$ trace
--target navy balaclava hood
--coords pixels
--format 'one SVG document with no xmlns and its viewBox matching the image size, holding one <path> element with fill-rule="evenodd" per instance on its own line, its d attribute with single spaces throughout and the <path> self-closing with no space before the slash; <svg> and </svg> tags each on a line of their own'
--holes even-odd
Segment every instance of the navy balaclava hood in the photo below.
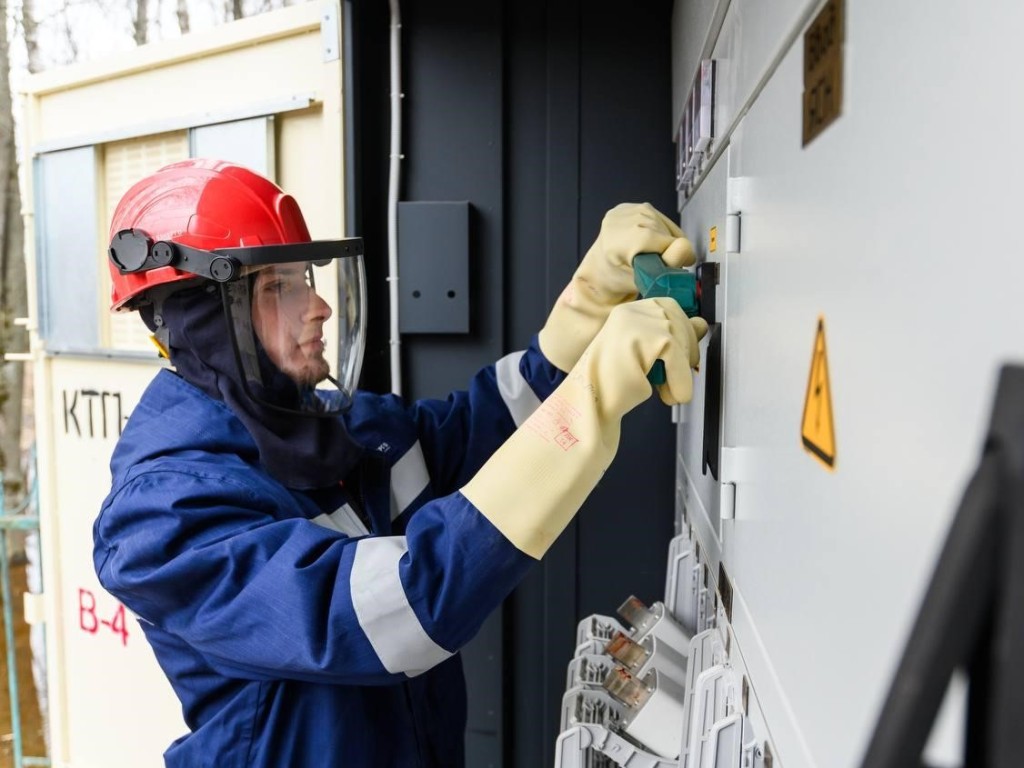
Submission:
<svg viewBox="0 0 1024 768">
<path fill-rule="evenodd" d="M 359 461 L 362 450 L 350 437 L 340 416 L 321 416 L 285 413 L 262 404 L 249 397 L 242 382 L 218 286 L 208 285 L 176 291 L 164 298 L 161 314 L 163 324 L 168 330 L 168 349 L 171 361 L 180 376 L 209 396 L 226 404 L 250 432 L 259 450 L 260 462 L 273 477 L 289 488 L 303 490 L 336 486 Z M 274 366 L 264 352 L 260 350 L 264 381 L 275 390 L 275 403 L 301 396 L 297 386 Z M 140 307 L 140 313 L 149 328 L 155 331 L 154 306 Z"/>
</svg>

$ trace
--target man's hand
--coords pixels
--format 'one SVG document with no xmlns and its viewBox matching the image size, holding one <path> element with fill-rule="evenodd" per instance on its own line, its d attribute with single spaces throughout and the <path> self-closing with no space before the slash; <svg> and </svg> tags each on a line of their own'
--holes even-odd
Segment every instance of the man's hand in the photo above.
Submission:
<svg viewBox="0 0 1024 768">
<path fill-rule="evenodd" d="M 568 377 L 593 392 L 602 421 L 608 424 L 618 420 L 649 397 L 652 391 L 647 375 L 658 359 L 665 364 L 665 382 L 656 388 L 663 402 L 670 405 L 689 402 L 693 393 L 692 369 L 698 367 L 700 358 L 699 341 L 708 331 L 707 323 L 700 317 L 688 318 L 675 300 L 663 297 L 642 300 L 615 307 L 610 313 L 607 321 L 570 373 Z"/>
<path fill-rule="evenodd" d="M 687 267 L 696 263 L 692 245 L 675 223 L 647 203 L 627 203 L 616 206 L 605 214 L 598 237 L 586 254 L 570 282 L 556 302 L 539 337 L 540 347 L 546 357 L 561 370 L 569 371 L 600 330 L 613 307 L 636 299 L 632 260 L 638 253 L 651 252 L 660 254 L 666 265 L 673 267 Z"/>
<path fill-rule="evenodd" d="M 692 396 L 692 369 L 699 364 L 699 340 L 708 330 L 702 318 L 689 319 L 673 298 L 652 298 L 617 306 L 564 381 L 496 452 L 460 492 L 514 545 L 533 558 L 541 558 L 583 503 L 613 459 L 619 445 L 622 417 L 650 396 L 653 390 L 646 376 L 658 359 L 665 363 L 666 382 L 657 388 L 663 401 L 670 404 L 688 401 Z"/>
</svg>

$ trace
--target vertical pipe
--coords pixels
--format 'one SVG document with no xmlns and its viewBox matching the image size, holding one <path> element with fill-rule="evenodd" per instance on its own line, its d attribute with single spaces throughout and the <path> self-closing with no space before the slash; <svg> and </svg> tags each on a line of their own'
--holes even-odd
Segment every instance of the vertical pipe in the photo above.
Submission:
<svg viewBox="0 0 1024 768">
<path fill-rule="evenodd" d="M 401 143 L 401 77 L 400 38 L 401 21 L 399 0 L 390 0 L 390 138 L 388 204 L 388 245 L 389 271 L 387 280 L 389 285 L 390 351 L 391 392 L 401 396 L 402 384 L 399 321 L 397 211 L 400 181 Z"/>
</svg>

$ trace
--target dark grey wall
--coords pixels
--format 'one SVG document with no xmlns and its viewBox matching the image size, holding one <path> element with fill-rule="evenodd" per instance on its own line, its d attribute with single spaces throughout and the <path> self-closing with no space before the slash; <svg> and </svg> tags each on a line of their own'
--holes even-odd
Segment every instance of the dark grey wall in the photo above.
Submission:
<svg viewBox="0 0 1024 768">
<path fill-rule="evenodd" d="M 403 336 L 404 390 L 409 397 L 440 396 L 464 384 L 478 367 L 527 344 L 543 323 L 550 306 L 597 233 L 604 211 L 621 201 L 649 201 L 671 215 L 675 205 L 670 86 L 670 1 L 622 5 L 568 1 L 471 2 L 467 0 L 404 0 L 403 4 L 404 155 L 402 201 L 467 200 L 471 203 L 471 332 L 465 335 Z M 572 525 L 465 653 L 470 699 L 467 765 L 531 768 L 552 763 L 566 663 L 571 658 L 576 622 L 592 612 L 611 614 L 631 592 L 649 603 L 662 597 L 666 549 L 672 530 L 674 437 L 666 407 L 651 401 L 626 420 L 618 458 Z M 387 2 L 353 0 L 349 4 L 355 49 L 354 104 L 357 110 L 358 196 L 354 232 L 367 238 L 372 311 L 363 387 L 387 390 L 386 238 L 387 120 Z"/>
</svg>

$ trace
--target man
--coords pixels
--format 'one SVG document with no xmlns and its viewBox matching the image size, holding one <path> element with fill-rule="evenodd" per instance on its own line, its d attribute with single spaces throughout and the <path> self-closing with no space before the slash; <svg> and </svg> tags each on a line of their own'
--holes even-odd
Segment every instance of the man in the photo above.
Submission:
<svg viewBox="0 0 1024 768">
<path fill-rule="evenodd" d="M 637 252 L 657 251 L 673 265 L 693 263 L 693 250 L 676 226 L 648 205 L 619 206 L 607 215 L 599 235 L 531 347 L 481 370 L 462 393 L 412 404 L 355 389 L 362 358 L 364 291 L 360 240 L 312 241 L 296 202 L 265 178 L 232 164 L 195 159 L 169 166 L 136 184 L 119 203 L 110 228 L 114 309 L 138 309 L 175 369 L 159 371 L 131 416 L 112 458 L 113 486 L 94 526 L 96 571 L 104 587 L 134 612 L 182 704 L 189 731 L 164 753 L 167 766 L 462 766 L 465 696 L 458 651 L 549 547 L 598 481 L 616 453 L 621 417 L 652 394 L 645 374 L 661 358 L 668 376 L 659 393 L 668 404 L 689 400 L 704 321 L 688 319 L 670 300 L 635 301 L 630 261 Z M 340 286 L 332 306 L 316 289 L 330 282 Z M 327 354 L 326 339 L 338 341 L 338 355 Z"/>
</svg>

